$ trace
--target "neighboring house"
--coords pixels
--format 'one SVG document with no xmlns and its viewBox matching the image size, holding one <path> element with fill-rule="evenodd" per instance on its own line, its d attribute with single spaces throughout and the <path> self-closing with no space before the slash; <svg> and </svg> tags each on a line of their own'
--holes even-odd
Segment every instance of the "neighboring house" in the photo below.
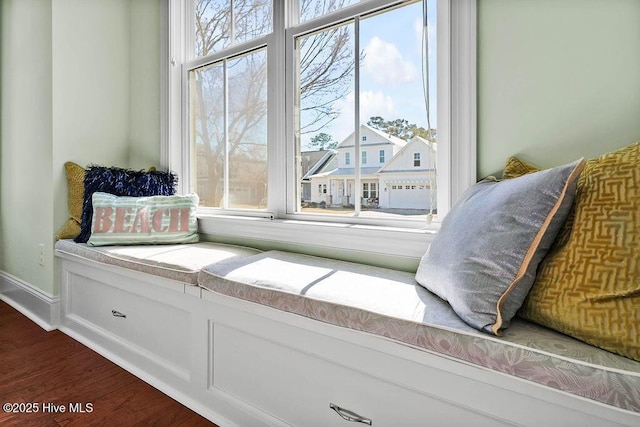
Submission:
<svg viewBox="0 0 640 427">
<path fill-rule="evenodd" d="M 430 199 L 435 200 L 435 194 L 430 198 L 430 183 L 435 180 L 433 168 L 435 164 L 435 147 L 424 139 L 417 137 L 408 142 L 386 134 L 363 124 L 360 129 L 360 167 L 362 207 L 430 209 Z M 306 178 L 310 180 L 312 202 L 324 202 L 329 206 L 348 206 L 354 204 L 355 166 L 355 153 L 354 134 L 351 134 L 336 147 L 335 157 L 312 169 Z"/>
<path fill-rule="evenodd" d="M 380 190 L 379 197 L 379 207 L 413 209 L 436 209 L 436 191 L 435 187 L 436 177 L 435 172 L 437 145 L 417 136 L 409 141 L 378 173 Z"/>
<path fill-rule="evenodd" d="M 302 179 L 301 182 L 301 199 L 304 203 L 312 200 L 310 176 L 316 173 L 320 170 L 328 165 L 328 163 L 335 159 L 335 150 L 319 150 L 317 151 L 309 151 L 301 152 L 300 162 Z"/>
</svg>

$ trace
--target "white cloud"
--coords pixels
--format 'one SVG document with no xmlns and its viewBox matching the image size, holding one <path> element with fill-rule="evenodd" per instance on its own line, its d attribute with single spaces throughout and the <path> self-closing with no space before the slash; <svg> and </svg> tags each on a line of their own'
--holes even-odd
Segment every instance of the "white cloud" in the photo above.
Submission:
<svg viewBox="0 0 640 427">
<path fill-rule="evenodd" d="M 395 45 L 384 41 L 377 37 L 373 37 L 365 48 L 364 71 L 371 76 L 375 83 L 382 85 L 396 85 L 413 81 L 419 77 L 419 71 L 412 62 L 404 60 L 400 51 Z"/>
<path fill-rule="evenodd" d="M 361 123 L 365 123 L 373 116 L 380 116 L 386 119 L 397 117 L 398 113 L 391 98 L 380 91 L 375 92 L 371 91 L 365 91 L 361 93 L 360 102 L 360 117 Z M 346 97 L 335 102 L 333 106 L 341 112 L 340 116 L 332 123 L 332 127 L 331 134 L 336 140 L 341 141 L 351 134 L 354 129 L 354 93 L 350 92 Z"/>
<path fill-rule="evenodd" d="M 366 91 L 361 93 L 360 103 L 361 119 L 365 123 L 371 116 L 391 117 L 395 117 L 397 114 L 392 98 L 379 91 L 375 92 L 371 91 Z"/>
</svg>

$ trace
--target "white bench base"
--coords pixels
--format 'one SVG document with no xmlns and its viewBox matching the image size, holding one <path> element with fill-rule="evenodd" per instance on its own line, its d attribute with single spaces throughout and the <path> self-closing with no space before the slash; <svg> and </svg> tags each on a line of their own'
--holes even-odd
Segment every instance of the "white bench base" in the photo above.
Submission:
<svg viewBox="0 0 640 427">
<path fill-rule="evenodd" d="M 640 415 L 507 375 L 422 350 L 374 335 L 339 327 L 166 279 L 57 252 L 59 260 L 62 311 L 59 329 L 121 366 L 191 409 L 222 426 L 287 425 L 305 426 L 354 425 L 340 417 L 330 405 L 345 409 L 343 416 L 361 416 L 363 421 L 370 420 L 373 426 L 448 425 L 640 425 Z"/>
</svg>

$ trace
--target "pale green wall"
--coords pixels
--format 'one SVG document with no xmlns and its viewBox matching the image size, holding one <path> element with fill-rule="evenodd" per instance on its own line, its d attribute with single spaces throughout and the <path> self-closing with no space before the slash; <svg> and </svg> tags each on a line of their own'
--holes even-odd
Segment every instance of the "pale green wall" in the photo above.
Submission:
<svg viewBox="0 0 640 427">
<path fill-rule="evenodd" d="M 52 220 L 53 200 L 51 183 L 52 171 L 52 94 L 51 67 L 52 55 L 50 39 L 51 33 L 51 0 L 1 0 L 2 18 L 0 38 L 0 54 L 2 94 L 0 100 L 1 109 L 0 148 L 0 268 L 25 282 L 36 285 L 49 295 L 53 293 L 52 281 L 53 273 L 52 259 L 53 225 Z M 47 262 L 44 267 L 39 265 L 39 247 L 40 243 L 45 245 Z"/>
<path fill-rule="evenodd" d="M 147 168 L 152 165 L 159 166 L 160 158 L 160 75 L 159 71 L 160 57 L 160 2 L 156 0 L 131 0 L 130 24 L 130 112 L 129 157 L 130 167 L 137 169 Z"/>
<path fill-rule="evenodd" d="M 159 162 L 159 0 L 0 0 L 0 76 L 2 87 L 0 98 L 0 270 L 8 273 L 50 295 L 58 294 L 53 254 L 54 234 L 67 218 L 67 191 L 63 165 L 70 160 L 82 165 L 97 164 L 142 168 Z M 45 267 L 38 266 L 40 243 L 45 245 Z"/>
<path fill-rule="evenodd" d="M 478 177 L 500 172 L 507 157 L 514 154 L 545 167 L 561 164 L 583 156 L 589 158 L 640 140 L 640 0 L 478 0 Z"/>
<path fill-rule="evenodd" d="M 66 161 L 73 161 L 83 166 L 90 164 L 128 166 L 130 109 L 129 96 L 130 92 L 129 77 L 130 60 L 129 49 L 129 0 L 53 0 L 52 16 L 53 25 L 52 32 L 53 62 L 51 71 L 53 83 L 53 159 L 55 210 L 53 221 L 56 229 L 68 219 L 66 199 L 67 191 L 63 166 Z"/>
</svg>

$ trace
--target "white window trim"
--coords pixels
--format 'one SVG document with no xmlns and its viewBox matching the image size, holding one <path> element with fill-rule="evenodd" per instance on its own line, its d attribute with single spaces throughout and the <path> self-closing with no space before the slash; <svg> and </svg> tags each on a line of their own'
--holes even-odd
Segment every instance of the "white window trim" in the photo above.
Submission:
<svg viewBox="0 0 640 427">
<path fill-rule="evenodd" d="M 437 155 L 439 180 L 448 191 L 438 190 L 439 217 L 444 216 L 452 204 L 476 179 L 476 0 L 438 0 L 438 93 L 451 95 L 438 104 L 438 138 L 440 142 Z M 269 191 L 269 200 L 272 212 L 241 216 L 218 215 L 214 217 L 207 215 L 205 210 L 199 212 L 199 231 L 222 241 L 262 241 L 266 247 L 288 245 L 303 251 L 315 252 L 323 248 L 335 254 L 337 249 L 347 260 L 350 254 L 357 259 L 364 253 L 403 258 L 420 259 L 438 228 L 437 223 L 419 229 L 403 227 L 401 222 L 384 226 L 312 221 L 286 214 L 286 192 Z M 192 39 L 185 25 L 187 0 L 163 0 L 161 18 L 161 166 L 175 171 L 182 178 L 189 169 L 188 142 L 182 124 L 186 118 L 186 91 L 181 64 L 185 61 L 186 46 Z M 270 160 L 269 173 L 270 181 L 282 186 L 293 179 L 291 173 Z M 270 105 L 285 105 L 285 78 L 283 74 L 269 91 Z M 269 159 L 285 159 L 291 144 L 271 144 L 268 153 Z M 286 123 L 270 122 L 269 140 L 286 138 Z M 285 36 L 282 23 L 276 22 L 276 32 L 272 35 L 284 42 Z M 187 179 L 180 179 L 178 192 L 188 192 Z M 269 61 L 281 64 L 285 58 L 276 58 L 270 52 Z M 286 2 L 275 1 L 275 7 L 285 7 Z"/>
</svg>

